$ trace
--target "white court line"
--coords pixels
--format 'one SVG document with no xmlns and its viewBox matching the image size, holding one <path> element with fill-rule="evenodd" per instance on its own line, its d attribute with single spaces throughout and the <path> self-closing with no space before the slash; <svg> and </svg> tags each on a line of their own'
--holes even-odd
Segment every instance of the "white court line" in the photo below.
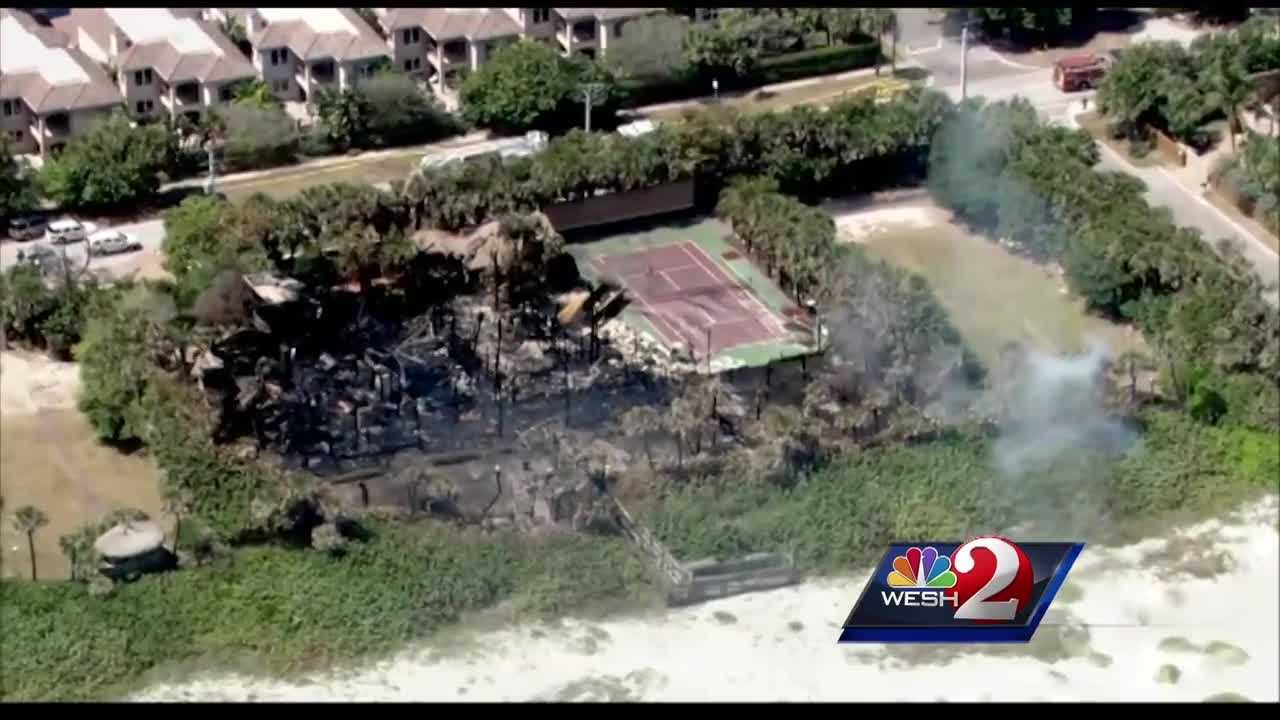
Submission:
<svg viewBox="0 0 1280 720">
<path fill-rule="evenodd" d="M 784 336 L 786 335 L 785 328 L 777 320 L 774 313 L 758 298 L 748 291 L 739 286 L 736 293 L 733 293 L 735 301 L 738 302 L 739 306 L 750 314 L 750 309 L 747 305 L 743 304 L 739 295 L 744 294 L 760 308 L 763 312 L 764 316 L 770 318 L 771 324 Z M 680 248 L 695 261 L 701 263 L 696 256 L 689 252 L 689 251 L 683 244 Z M 700 246 L 694 245 L 700 254 L 708 255 Z M 710 262 L 715 263 L 714 259 L 707 257 Z M 769 325 L 764 328 L 770 329 Z M 771 341 L 776 338 L 770 338 Z"/>
</svg>

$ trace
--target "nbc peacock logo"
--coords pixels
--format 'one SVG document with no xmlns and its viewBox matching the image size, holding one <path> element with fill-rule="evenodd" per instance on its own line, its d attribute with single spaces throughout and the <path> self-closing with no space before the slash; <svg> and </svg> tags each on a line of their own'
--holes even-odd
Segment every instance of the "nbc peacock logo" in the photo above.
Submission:
<svg viewBox="0 0 1280 720">
<path fill-rule="evenodd" d="M 1018 544 L 1007 538 L 995 535 L 974 537 L 961 542 L 923 540 L 889 545 L 847 619 L 841 633 L 840 642 L 1027 642 L 1031 638 L 1084 544 L 1068 542 L 1039 542 Z"/>
<path fill-rule="evenodd" d="M 905 554 L 895 557 L 892 564 L 892 569 L 887 578 L 887 583 L 890 587 L 944 589 L 953 588 L 957 582 L 956 574 L 951 571 L 951 563 L 948 557 L 939 553 L 935 548 L 930 546 L 922 549 L 918 547 L 910 547 Z"/>
</svg>

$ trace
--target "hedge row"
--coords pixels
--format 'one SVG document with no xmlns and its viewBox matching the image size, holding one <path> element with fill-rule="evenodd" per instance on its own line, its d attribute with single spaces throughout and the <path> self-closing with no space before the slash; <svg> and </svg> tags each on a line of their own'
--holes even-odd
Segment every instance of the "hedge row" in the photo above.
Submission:
<svg viewBox="0 0 1280 720">
<path fill-rule="evenodd" d="M 717 78 L 722 91 L 748 90 L 763 86 L 802 78 L 831 74 L 869 67 L 875 64 L 880 48 L 878 41 L 870 40 L 850 45 L 838 45 L 794 52 L 763 60 L 755 70 L 747 76 Z M 692 70 L 681 69 L 666 77 L 622 82 L 620 86 L 625 96 L 624 107 L 638 107 L 711 95 L 711 78 Z"/>
</svg>

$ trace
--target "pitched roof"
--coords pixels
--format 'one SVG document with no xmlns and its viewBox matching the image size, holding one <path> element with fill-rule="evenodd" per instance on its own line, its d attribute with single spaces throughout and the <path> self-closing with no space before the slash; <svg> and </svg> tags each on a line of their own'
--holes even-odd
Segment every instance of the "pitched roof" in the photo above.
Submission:
<svg viewBox="0 0 1280 720">
<path fill-rule="evenodd" d="M 592 18 L 602 21 L 630 18 L 660 12 L 661 8 L 553 8 L 559 15 L 569 21 Z"/>
<path fill-rule="evenodd" d="M 111 33 L 119 30 L 132 44 L 121 51 L 115 61 L 120 69 L 129 71 L 151 67 L 167 82 L 218 82 L 253 77 L 257 72 L 235 45 L 213 24 L 199 20 L 191 10 L 154 8 L 134 9 L 115 9 L 90 8 L 73 10 L 71 14 L 59 20 L 65 32 L 72 35 L 81 29 L 109 53 Z"/>
<path fill-rule="evenodd" d="M 286 47 L 299 57 L 307 61 L 329 58 L 339 61 L 384 57 L 390 55 L 385 42 L 350 8 L 263 8 L 256 11 L 267 23 L 266 27 L 253 34 L 251 41 L 255 47 Z"/>
<path fill-rule="evenodd" d="M 519 35 L 521 27 L 503 10 L 490 8 L 390 8 L 382 20 L 384 27 L 391 31 L 413 27 L 421 27 L 438 42 L 462 38 L 475 41 Z"/>
<path fill-rule="evenodd" d="M 49 43 L 57 37 L 39 30 L 40 26 L 27 15 L 0 9 L 0 46 L 6 49 L 0 55 L 0 98 L 20 98 L 35 112 L 41 114 L 58 111 L 104 107 L 121 103 L 123 98 L 107 74 L 81 51 Z"/>
</svg>

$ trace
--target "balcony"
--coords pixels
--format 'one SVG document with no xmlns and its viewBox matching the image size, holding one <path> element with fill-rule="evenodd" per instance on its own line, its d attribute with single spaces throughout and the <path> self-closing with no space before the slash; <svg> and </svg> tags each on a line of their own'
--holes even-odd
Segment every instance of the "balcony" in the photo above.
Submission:
<svg viewBox="0 0 1280 720">
<path fill-rule="evenodd" d="M 311 92 L 337 83 L 337 75 L 335 63 L 331 60 L 307 64 L 299 62 L 295 66 L 295 80 L 299 86 Z"/>
<path fill-rule="evenodd" d="M 195 82 L 186 82 L 175 86 L 161 85 L 158 101 L 171 113 L 177 114 L 185 110 L 199 110 L 204 104 L 199 84 Z"/>
<path fill-rule="evenodd" d="M 43 137 L 48 140 L 61 140 L 70 137 L 70 119 L 68 113 L 54 113 L 45 118 L 43 124 Z"/>
<path fill-rule="evenodd" d="M 464 40 L 452 40 L 428 52 L 427 57 L 429 63 L 441 74 L 445 74 L 452 70 L 463 68 L 469 68 L 470 62 L 468 43 Z"/>
<path fill-rule="evenodd" d="M 596 20 L 582 20 L 571 24 L 563 22 L 557 23 L 556 36 L 563 51 L 570 52 L 585 47 L 595 47 L 598 39 L 598 26 Z"/>
</svg>

